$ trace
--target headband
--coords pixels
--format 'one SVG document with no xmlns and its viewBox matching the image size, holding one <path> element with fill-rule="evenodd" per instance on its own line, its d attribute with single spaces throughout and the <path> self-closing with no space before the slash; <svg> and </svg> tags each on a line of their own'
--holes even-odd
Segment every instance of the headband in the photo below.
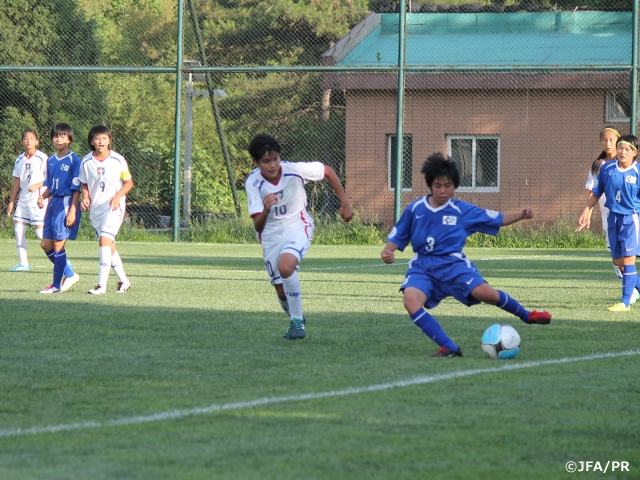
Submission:
<svg viewBox="0 0 640 480">
<path fill-rule="evenodd" d="M 601 133 L 603 133 L 608 130 L 613 132 L 617 134 L 619 138 L 621 135 L 621 133 L 616 129 L 612 127 L 604 127 L 606 128 L 602 129 Z"/>
<path fill-rule="evenodd" d="M 617 145 L 623 144 L 628 145 L 635 151 L 638 151 L 638 148 L 634 145 L 631 143 L 624 140 L 621 140 L 617 142 Z"/>
</svg>

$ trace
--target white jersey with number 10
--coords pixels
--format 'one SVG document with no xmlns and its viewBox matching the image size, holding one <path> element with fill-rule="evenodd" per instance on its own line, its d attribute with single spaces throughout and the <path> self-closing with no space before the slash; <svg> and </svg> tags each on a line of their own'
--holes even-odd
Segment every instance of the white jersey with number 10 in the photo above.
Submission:
<svg viewBox="0 0 640 480">
<path fill-rule="evenodd" d="M 281 161 L 280 165 L 282 174 L 278 182 L 274 184 L 265 179 L 258 168 L 254 169 L 246 180 L 245 184 L 248 200 L 249 215 L 253 217 L 264 210 L 263 199 L 267 194 L 275 194 L 278 200 L 276 204 L 270 210 L 265 227 L 260 236 L 261 243 L 276 241 L 288 232 L 308 227 L 313 228 L 313 221 L 307 210 L 307 196 L 304 186 L 307 181 L 319 181 L 325 178 L 324 164 L 320 162 L 293 162 Z"/>
</svg>

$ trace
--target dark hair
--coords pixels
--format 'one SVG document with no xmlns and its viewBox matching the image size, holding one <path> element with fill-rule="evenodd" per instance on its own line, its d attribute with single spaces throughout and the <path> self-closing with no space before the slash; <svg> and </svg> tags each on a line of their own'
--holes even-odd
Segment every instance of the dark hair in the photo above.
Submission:
<svg viewBox="0 0 640 480">
<path fill-rule="evenodd" d="M 33 133 L 37 140 L 39 140 L 39 138 L 37 132 L 33 129 L 32 129 L 28 128 L 30 129 L 25 129 L 22 134 L 22 140 L 24 140 L 25 135 L 28 133 Z"/>
<path fill-rule="evenodd" d="M 258 134 L 253 138 L 248 147 L 248 151 L 252 158 L 257 161 L 259 160 L 267 153 L 277 152 L 279 155 L 281 152 L 281 146 L 277 140 L 273 136 L 266 134 Z"/>
<path fill-rule="evenodd" d="M 636 152 L 638 152 L 639 146 L 640 148 L 639 142 L 637 137 L 633 135 L 622 135 L 618 140 L 616 144 L 617 145 L 621 142 L 626 142 L 630 144 L 635 148 Z"/>
<path fill-rule="evenodd" d="M 63 134 L 67 134 L 67 135 L 71 144 L 73 138 L 73 129 L 69 124 L 60 122 L 52 126 L 51 133 L 51 139 L 58 135 Z"/>
<path fill-rule="evenodd" d="M 607 159 L 607 153 L 603 150 L 597 158 L 592 164 L 591 171 L 593 175 L 597 175 L 600 169 Z M 621 134 L 618 129 L 613 126 L 607 125 L 601 130 L 600 135 L 600 140 L 602 140 L 605 131 L 609 130 L 615 132 L 620 138 Z"/>
<path fill-rule="evenodd" d="M 427 158 L 422 167 L 421 172 L 424 176 L 427 185 L 430 189 L 434 181 L 438 178 L 445 178 L 451 180 L 454 184 L 455 188 L 458 188 L 460 181 L 460 175 L 457 163 L 455 159 L 440 152 L 435 152 Z"/>
<path fill-rule="evenodd" d="M 111 133 L 107 126 L 101 125 L 96 125 L 89 130 L 88 137 L 88 144 L 91 150 L 95 152 L 95 147 L 92 145 L 92 141 L 95 136 L 100 135 L 107 135 L 111 138 Z"/>
</svg>

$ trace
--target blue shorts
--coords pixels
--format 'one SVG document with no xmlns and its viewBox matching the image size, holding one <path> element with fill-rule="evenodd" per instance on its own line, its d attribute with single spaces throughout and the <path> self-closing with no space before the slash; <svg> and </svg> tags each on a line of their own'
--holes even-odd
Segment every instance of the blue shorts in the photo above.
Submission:
<svg viewBox="0 0 640 480">
<path fill-rule="evenodd" d="M 79 205 L 77 205 L 76 212 L 76 221 L 72 227 L 66 227 L 66 217 L 72 201 L 72 196 L 54 196 L 50 198 L 44 221 L 43 238 L 57 240 L 75 240 L 79 229 L 81 216 L 81 210 Z"/>
<path fill-rule="evenodd" d="M 625 256 L 639 255 L 640 239 L 640 226 L 638 214 L 623 214 L 615 213 L 610 211 L 608 218 L 608 231 L 607 231 L 610 249 L 612 258 L 621 258 Z"/>
<path fill-rule="evenodd" d="M 445 298 L 450 296 L 467 306 L 472 306 L 481 302 L 470 294 L 477 287 L 486 282 L 471 261 L 461 254 L 441 257 L 435 256 L 430 258 L 419 257 L 411 261 L 400 290 L 410 287 L 416 288 L 424 293 L 427 297 L 426 308 L 430 309 L 435 307 Z"/>
</svg>

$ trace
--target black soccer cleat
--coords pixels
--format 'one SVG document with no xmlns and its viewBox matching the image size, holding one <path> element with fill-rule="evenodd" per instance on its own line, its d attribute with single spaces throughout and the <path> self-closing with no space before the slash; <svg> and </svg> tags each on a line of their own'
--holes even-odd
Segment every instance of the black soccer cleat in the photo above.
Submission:
<svg viewBox="0 0 640 480">
<path fill-rule="evenodd" d="M 292 328 L 294 324 L 293 319 L 291 322 L 290 326 L 286 332 L 283 336 L 283 339 L 288 340 L 294 340 L 298 338 L 303 339 L 306 335 L 305 325 L 306 323 L 306 317 L 303 316 L 303 318 L 301 322 L 304 333 L 302 336 L 292 337 L 291 332 L 292 332 Z"/>
<path fill-rule="evenodd" d="M 460 348 L 459 347 L 457 351 L 455 351 L 446 347 L 439 347 L 436 353 L 430 356 L 435 358 L 438 357 L 463 357 L 462 352 Z"/>
</svg>

